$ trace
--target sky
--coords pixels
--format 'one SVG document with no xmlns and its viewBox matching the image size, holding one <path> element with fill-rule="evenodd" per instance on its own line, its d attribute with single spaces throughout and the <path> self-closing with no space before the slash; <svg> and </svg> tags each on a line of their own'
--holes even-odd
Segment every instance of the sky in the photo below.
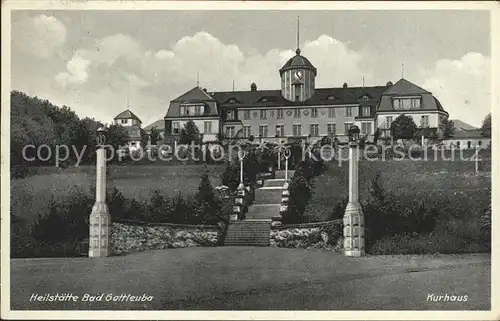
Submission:
<svg viewBox="0 0 500 321">
<path fill-rule="evenodd" d="M 259 89 L 279 89 L 281 84 L 278 70 L 293 55 L 297 45 L 297 16 L 300 16 L 299 45 L 303 55 L 317 68 L 316 87 L 341 87 L 345 81 L 350 86 L 361 86 L 364 78 L 365 86 L 384 85 L 389 81 L 396 82 L 402 77 L 433 93 L 437 97 L 453 119 L 459 119 L 478 127 L 490 109 L 490 17 L 487 11 L 451 10 L 393 11 L 328 10 L 318 11 L 242 11 L 183 11 L 177 10 L 135 11 L 34 11 L 12 11 L 11 88 L 72 108 L 81 117 L 93 117 L 109 124 L 118 113 L 129 108 L 147 125 L 165 117 L 170 101 L 197 85 L 198 74 L 200 86 L 210 91 L 232 90 L 234 81 L 235 90 L 248 90 L 254 81 Z"/>
</svg>

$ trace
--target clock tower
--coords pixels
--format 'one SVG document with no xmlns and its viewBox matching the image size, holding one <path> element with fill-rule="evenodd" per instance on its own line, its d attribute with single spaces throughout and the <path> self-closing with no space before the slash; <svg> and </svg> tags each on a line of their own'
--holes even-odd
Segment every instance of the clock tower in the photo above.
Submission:
<svg viewBox="0 0 500 321">
<path fill-rule="evenodd" d="M 281 91 L 284 98 L 291 101 L 297 101 L 301 102 L 307 100 L 314 94 L 315 84 L 315 78 L 317 74 L 317 70 L 308 59 L 301 55 L 301 50 L 297 48 L 295 56 L 288 60 L 280 70 L 281 82 Z"/>
</svg>

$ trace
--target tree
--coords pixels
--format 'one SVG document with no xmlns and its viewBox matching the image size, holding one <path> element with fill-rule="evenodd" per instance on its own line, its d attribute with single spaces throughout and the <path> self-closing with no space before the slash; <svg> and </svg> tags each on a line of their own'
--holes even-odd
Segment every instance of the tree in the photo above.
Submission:
<svg viewBox="0 0 500 321">
<path fill-rule="evenodd" d="M 152 127 L 149 135 L 151 140 L 151 145 L 156 145 L 157 143 L 160 139 L 160 132 L 157 128 L 156 126 L 154 127 Z"/>
<path fill-rule="evenodd" d="M 439 129 L 441 130 L 443 138 L 448 138 L 452 137 L 455 131 L 455 129 L 454 122 L 447 117 L 443 119 L 443 120 L 439 125 Z"/>
<path fill-rule="evenodd" d="M 392 123 L 390 129 L 394 139 L 413 139 L 417 130 L 417 126 L 413 120 L 412 117 L 402 114 L 396 118 Z"/>
<path fill-rule="evenodd" d="M 480 129 L 481 135 L 488 138 L 491 138 L 491 113 L 489 113 L 484 119 L 482 125 Z"/>
<path fill-rule="evenodd" d="M 179 140 L 180 144 L 185 144 L 189 145 L 192 143 L 199 145 L 201 142 L 201 137 L 200 132 L 198 128 L 195 123 L 191 120 L 189 120 L 184 126 L 184 127 L 181 131 Z"/>
<path fill-rule="evenodd" d="M 119 147 L 124 145 L 128 143 L 129 139 L 129 135 L 126 129 L 120 125 L 113 124 L 107 128 L 107 144 L 112 146 L 115 151 L 118 150 Z"/>
</svg>

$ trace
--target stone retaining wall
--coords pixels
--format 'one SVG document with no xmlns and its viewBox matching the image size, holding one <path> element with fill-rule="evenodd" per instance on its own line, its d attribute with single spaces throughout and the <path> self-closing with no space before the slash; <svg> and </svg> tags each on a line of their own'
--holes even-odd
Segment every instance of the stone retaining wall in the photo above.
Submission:
<svg viewBox="0 0 500 321">
<path fill-rule="evenodd" d="M 342 252 L 343 248 L 342 223 L 342 220 L 334 221 L 318 223 L 304 224 L 289 226 L 286 225 L 271 229 L 271 240 L 270 238 L 271 247 L 291 248 L 312 249 L 324 249 L 338 252 Z"/>
<path fill-rule="evenodd" d="M 111 228 L 111 251 L 114 255 L 151 250 L 205 246 L 212 247 L 217 245 L 219 234 L 217 226 L 202 226 L 184 225 L 136 222 L 113 222 Z"/>
</svg>

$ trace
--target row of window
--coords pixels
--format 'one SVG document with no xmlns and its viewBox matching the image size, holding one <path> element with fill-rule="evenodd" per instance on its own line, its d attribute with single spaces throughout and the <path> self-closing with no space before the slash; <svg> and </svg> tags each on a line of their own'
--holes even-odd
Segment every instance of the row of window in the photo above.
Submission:
<svg viewBox="0 0 500 321">
<path fill-rule="evenodd" d="M 306 117 L 310 113 L 312 118 L 319 118 L 318 108 L 304 109 L 296 108 L 294 109 L 287 110 L 287 114 L 291 116 L 293 112 L 293 118 L 301 118 L 303 113 Z M 357 107 L 345 107 L 345 117 L 351 117 L 356 116 L 356 111 Z M 254 117 L 260 116 L 260 119 L 268 119 L 268 110 L 261 109 L 258 114 L 254 111 Z M 368 106 L 363 106 L 361 112 L 361 116 L 371 116 L 371 108 Z M 243 120 L 251 120 L 252 111 L 250 110 L 243 110 Z M 285 109 L 276 109 L 276 119 L 283 119 L 284 117 Z M 328 118 L 335 118 L 336 116 L 335 108 L 328 108 Z M 236 120 L 236 114 L 232 111 L 228 111 L 226 119 L 231 120 Z"/>
<path fill-rule="evenodd" d="M 421 99 L 419 98 L 396 98 L 394 99 L 393 100 L 393 105 L 395 110 L 400 110 L 419 109 L 421 106 Z"/>
<path fill-rule="evenodd" d="M 429 116 L 427 115 L 422 115 L 421 118 L 420 123 L 420 127 L 426 128 L 429 127 Z M 385 120 L 386 128 L 389 128 L 393 121 L 393 116 L 386 116 L 386 122 Z"/>
<path fill-rule="evenodd" d="M 212 122 L 210 121 L 205 121 L 204 124 L 204 128 L 203 133 L 205 134 L 209 134 L 213 133 Z M 180 132 L 180 123 L 178 122 L 173 122 L 172 125 L 172 133 L 175 134 L 179 134 Z"/>
<path fill-rule="evenodd" d="M 293 124 L 292 127 L 292 136 L 302 136 L 306 134 L 303 131 L 303 125 L 299 124 Z M 360 129 L 362 134 L 372 134 L 372 122 L 363 122 Z M 308 134 L 312 136 L 320 136 L 319 124 L 310 124 Z M 259 129 L 258 136 L 263 137 L 269 137 L 268 125 L 259 125 Z M 275 136 L 281 137 L 285 136 L 285 125 L 275 125 Z M 327 135 L 336 135 L 337 131 L 336 124 L 327 124 L 326 129 Z M 225 126 L 226 130 L 225 135 L 230 138 L 235 136 L 236 130 L 236 126 Z M 251 126 L 243 126 L 243 133 L 244 137 L 249 137 L 253 134 L 251 130 Z M 346 134 L 353 123 L 349 122 L 344 122 L 344 134 Z"/>
<path fill-rule="evenodd" d="M 205 106 L 200 104 L 201 105 L 184 106 L 180 106 L 180 115 L 183 116 L 192 116 L 203 115 L 205 112 Z"/>
</svg>

